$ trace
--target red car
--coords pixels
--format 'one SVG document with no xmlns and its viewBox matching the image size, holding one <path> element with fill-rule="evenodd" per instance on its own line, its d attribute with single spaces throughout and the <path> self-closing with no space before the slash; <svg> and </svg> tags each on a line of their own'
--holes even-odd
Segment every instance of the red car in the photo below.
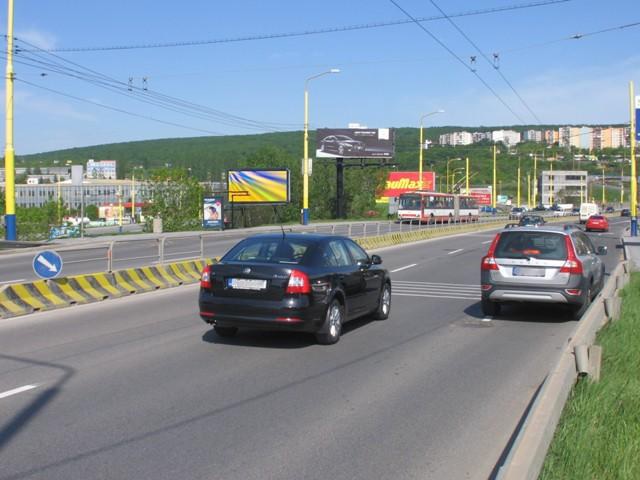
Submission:
<svg viewBox="0 0 640 480">
<path fill-rule="evenodd" d="M 586 231 L 592 231 L 597 230 L 605 232 L 609 232 L 609 224 L 607 218 L 603 216 L 599 215 L 593 215 L 588 218 L 586 225 Z"/>
</svg>

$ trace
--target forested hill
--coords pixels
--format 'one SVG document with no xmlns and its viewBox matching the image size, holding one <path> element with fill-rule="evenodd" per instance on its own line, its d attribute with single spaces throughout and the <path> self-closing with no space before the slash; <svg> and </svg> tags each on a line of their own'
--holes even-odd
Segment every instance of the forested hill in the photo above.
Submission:
<svg viewBox="0 0 640 480">
<path fill-rule="evenodd" d="M 303 131 L 297 131 L 248 135 L 216 136 L 164 139 L 109 144 L 61 150 L 30 155 L 17 156 L 17 165 L 34 168 L 40 166 L 64 165 L 68 161 L 74 164 L 83 164 L 90 158 L 97 160 L 113 159 L 118 161 L 118 174 L 120 178 L 130 173 L 134 167 L 141 167 L 147 170 L 168 166 L 182 168 L 191 168 L 193 175 L 202 180 L 220 179 L 220 173 L 230 168 L 242 168 L 245 159 L 266 146 L 279 148 L 294 158 L 303 158 Z M 396 128 L 396 162 L 400 167 L 413 165 L 418 154 L 419 132 L 418 128 Z M 425 138 L 437 144 L 439 135 L 455 131 L 489 131 L 499 129 L 510 129 L 522 132 L 531 129 L 537 130 L 558 129 L 559 125 L 529 126 L 486 126 L 466 127 L 462 126 L 424 127 Z M 315 131 L 309 131 L 310 157 L 315 150 Z"/>
</svg>

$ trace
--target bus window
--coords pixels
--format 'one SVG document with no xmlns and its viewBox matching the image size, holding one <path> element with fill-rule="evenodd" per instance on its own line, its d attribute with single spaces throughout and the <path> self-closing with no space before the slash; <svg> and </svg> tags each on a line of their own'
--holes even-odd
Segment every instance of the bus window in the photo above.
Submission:
<svg viewBox="0 0 640 480">
<path fill-rule="evenodd" d="M 421 205 L 420 196 L 414 195 L 409 195 L 405 196 L 400 196 L 400 208 L 406 210 L 421 210 Z"/>
</svg>

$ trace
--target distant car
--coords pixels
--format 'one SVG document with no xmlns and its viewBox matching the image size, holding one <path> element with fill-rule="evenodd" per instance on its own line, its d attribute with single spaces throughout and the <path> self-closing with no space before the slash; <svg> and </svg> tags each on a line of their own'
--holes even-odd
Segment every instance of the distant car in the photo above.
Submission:
<svg viewBox="0 0 640 480">
<path fill-rule="evenodd" d="M 533 211 L 542 212 L 547 211 L 547 208 L 542 205 L 537 205 L 533 210 Z"/>
<path fill-rule="evenodd" d="M 518 224 L 520 226 L 530 226 L 543 225 L 546 223 L 544 218 L 540 215 L 536 215 L 526 214 L 528 215 L 523 215 Z"/>
<path fill-rule="evenodd" d="M 352 156 L 359 153 L 364 153 L 366 149 L 366 146 L 364 142 L 354 139 L 346 135 L 330 135 L 321 140 L 320 145 L 320 149 L 322 152 L 331 153 L 339 155 L 347 155 Z"/>
<path fill-rule="evenodd" d="M 597 230 L 605 232 L 609 231 L 609 224 L 607 218 L 603 216 L 599 215 L 592 215 L 587 221 L 585 227 L 586 231 L 592 231 Z"/>
<path fill-rule="evenodd" d="M 582 203 L 580 207 L 579 219 L 580 223 L 584 224 L 592 215 L 597 215 L 600 213 L 598 205 L 594 203 Z"/>
<path fill-rule="evenodd" d="M 480 209 L 480 213 L 488 213 L 493 214 L 497 213 L 497 209 L 493 207 L 484 205 Z"/>
<path fill-rule="evenodd" d="M 517 220 L 521 218 L 524 213 L 524 208 L 518 207 L 513 207 L 510 212 L 509 215 L 509 219 L 512 220 Z"/>
<path fill-rule="evenodd" d="M 381 266 L 382 260 L 378 255 L 369 255 L 351 239 L 339 236 L 316 234 L 283 233 L 255 235 L 240 241 L 215 264 L 206 265 L 202 272 L 199 296 L 199 311 L 202 319 L 213 326 L 216 333 L 223 338 L 237 334 L 238 328 L 312 332 L 320 344 L 332 344 L 338 342 L 344 322 L 366 315 L 371 315 L 377 319 L 387 319 L 391 306 L 391 282 L 389 272 Z"/>
<path fill-rule="evenodd" d="M 630 209 L 626 209 L 626 208 L 621 210 L 620 215 L 622 217 L 629 217 L 630 215 Z"/>
<path fill-rule="evenodd" d="M 573 207 L 571 211 L 571 214 L 574 215 L 579 215 L 580 211 L 580 207 Z"/>
<path fill-rule="evenodd" d="M 599 256 L 606 254 L 606 246 L 595 248 L 589 236 L 577 229 L 554 226 L 526 227 L 503 230 L 496 235 L 487 254 L 481 261 L 481 307 L 484 315 L 498 316 L 503 303 L 547 303 L 565 305 L 571 307 L 574 318 L 578 319 L 584 314 L 594 296 L 603 288 L 605 277 L 605 267 Z"/>
<path fill-rule="evenodd" d="M 614 207 L 610 206 L 608 206 L 607 208 L 606 206 L 605 213 L 613 213 L 615 211 Z"/>
</svg>

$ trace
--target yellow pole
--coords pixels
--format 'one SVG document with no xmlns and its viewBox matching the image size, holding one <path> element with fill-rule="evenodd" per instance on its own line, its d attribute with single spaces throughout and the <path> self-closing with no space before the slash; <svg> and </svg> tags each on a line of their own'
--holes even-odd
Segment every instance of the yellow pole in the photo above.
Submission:
<svg viewBox="0 0 640 480">
<path fill-rule="evenodd" d="M 449 161 L 451 160 L 447 160 L 446 167 L 446 188 L 445 193 L 449 193 Z"/>
<path fill-rule="evenodd" d="M 60 225 L 62 224 L 61 209 L 62 205 L 60 204 L 62 203 L 61 198 L 61 188 L 60 177 L 61 176 L 57 175 L 57 212 L 58 224 Z"/>
<path fill-rule="evenodd" d="M 7 57 L 5 91 L 6 95 L 5 112 L 5 195 L 5 239 L 11 241 L 17 240 L 17 230 L 15 210 L 15 155 L 13 141 L 13 104 L 14 96 L 13 45 L 13 30 L 14 0 L 8 0 L 7 31 Z"/>
<path fill-rule="evenodd" d="M 549 183 L 550 187 L 550 191 L 549 198 L 550 205 L 553 205 L 553 164 L 550 160 L 550 174 L 549 178 L 550 182 Z"/>
<path fill-rule="evenodd" d="M 635 98 L 634 93 L 634 85 L 631 80 L 629 89 L 630 93 L 631 118 L 630 149 L 631 170 L 630 189 L 631 228 L 631 236 L 637 236 L 637 170 L 635 152 L 635 145 L 638 126 L 635 121 L 634 103 Z M 640 108 L 640 105 L 635 105 L 636 107 Z"/>
<path fill-rule="evenodd" d="M 467 156 L 466 161 L 466 173 L 465 190 L 465 194 L 468 195 L 470 194 L 469 177 L 470 170 L 469 169 L 469 159 Z"/>
<path fill-rule="evenodd" d="M 531 209 L 531 174 L 529 173 L 527 173 L 527 205 L 528 209 Z"/>
<path fill-rule="evenodd" d="M 624 201 L 624 186 L 623 177 L 624 169 L 625 168 L 621 167 L 621 171 L 620 190 L 620 203 L 622 207 L 622 205 Z"/>
<path fill-rule="evenodd" d="M 520 166 L 518 166 L 517 175 L 517 207 L 521 207 L 521 170 Z"/>
<path fill-rule="evenodd" d="M 120 185 L 118 188 L 118 202 L 119 222 L 119 229 L 120 233 L 122 232 L 123 220 L 122 199 L 122 193 Z"/>
<path fill-rule="evenodd" d="M 423 151 L 424 147 L 423 132 L 423 122 L 424 116 L 420 118 L 420 138 L 419 161 L 419 171 L 418 190 L 422 190 L 423 186 Z"/>
<path fill-rule="evenodd" d="M 302 224 L 306 226 L 309 222 L 309 214 L 308 210 L 309 196 L 308 156 L 308 90 L 305 84 L 304 99 L 304 143 L 303 188 L 303 201 Z"/>
<path fill-rule="evenodd" d="M 602 172 L 602 207 L 604 208 L 606 202 L 605 187 L 605 171 L 603 167 Z"/>
<path fill-rule="evenodd" d="M 493 149 L 493 172 L 492 201 L 492 207 L 496 209 L 497 203 L 497 183 L 496 160 L 496 146 L 494 142 Z"/>
<path fill-rule="evenodd" d="M 538 188 L 537 175 L 537 156 L 538 155 L 534 154 L 534 158 L 533 185 L 533 203 L 534 209 L 537 205 L 537 192 Z"/>
<path fill-rule="evenodd" d="M 131 209 L 131 219 L 133 223 L 135 220 L 135 174 L 132 174 L 131 196 L 131 204 L 132 202 Z"/>
</svg>

